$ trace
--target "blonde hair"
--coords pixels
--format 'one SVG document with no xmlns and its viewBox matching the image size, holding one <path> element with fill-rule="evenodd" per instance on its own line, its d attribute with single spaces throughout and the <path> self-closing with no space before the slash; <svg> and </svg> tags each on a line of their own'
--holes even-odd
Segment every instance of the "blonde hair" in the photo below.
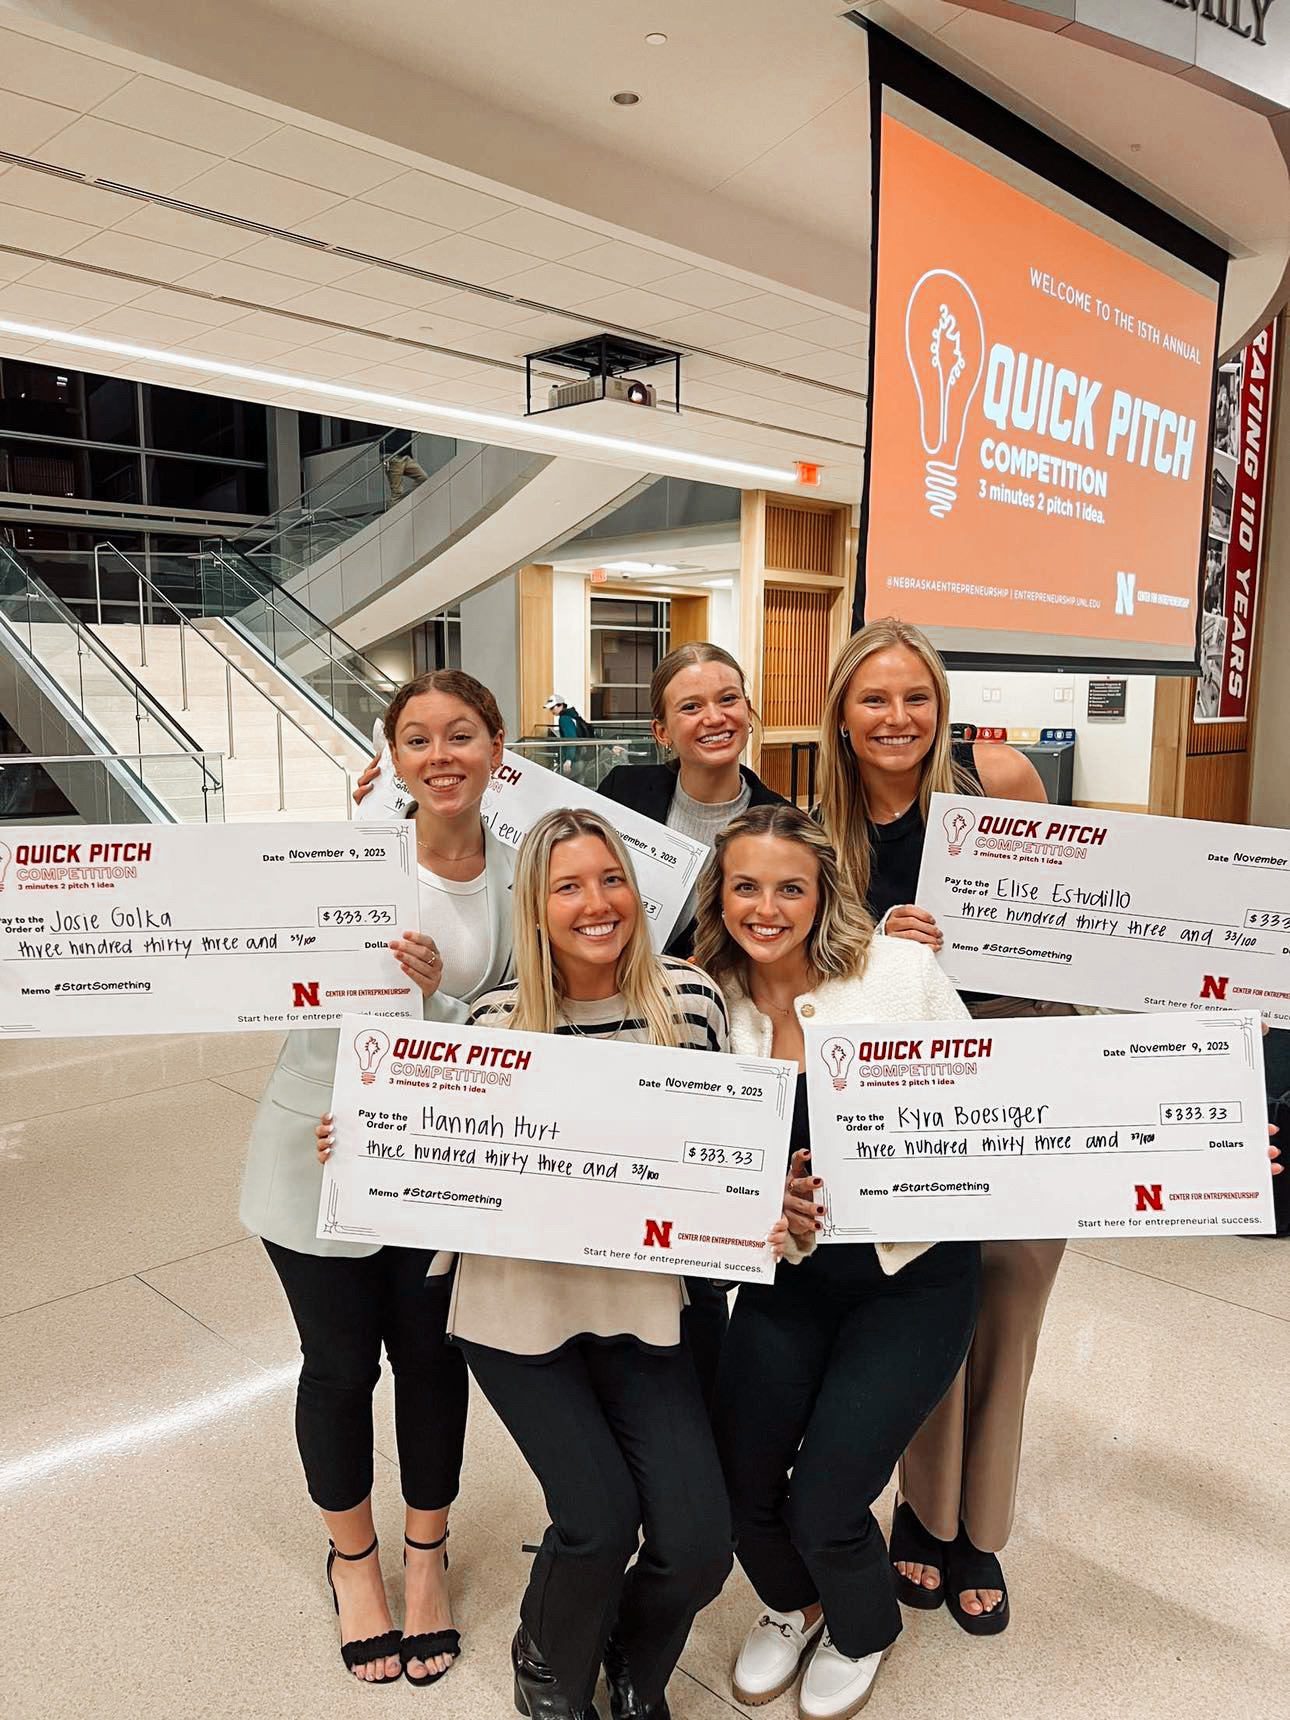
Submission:
<svg viewBox="0 0 1290 1720">
<path fill-rule="evenodd" d="M 517 999 L 508 1024 L 518 1030 L 554 1033 L 565 993 L 562 975 L 552 956 L 547 909 L 551 862 L 554 849 L 562 843 L 584 835 L 601 839 L 629 884 L 637 907 L 636 924 L 617 966 L 616 982 L 623 999 L 624 1019 L 640 1018 L 647 1028 L 647 1044 L 678 1046 L 682 1006 L 667 973 L 650 946 L 646 916 L 630 857 L 618 833 L 595 813 L 579 809 L 561 809 L 547 813 L 530 828 L 519 848 L 512 891 L 514 966 Z"/>
<path fill-rule="evenodd" d="M 774 837 L 793 841 L 813 854 L 818 866 L 819 906 L 805 948 L 808 967 L 817 980 L 857 977 L 864 971 L 875 924 L 840 868 L 837 852 L 820 826 L 800 809 L 786 803 L 753 807 L 733 819 L 715 839 L 713 852 L 699 881 L 694 962 L 721 985 L 732 982 L 747 992 L 748 955 L 730 933 L 721 914 L 725 878 L 725 856 L 729 843 L 740 837 Z"/>
<path fill-rule="evenodd" d="M 825 831 L 838 854 L 847 879 L 862 903 L 868 900 L 872 866 L 869 808 L 862 773 L 845 731 L 842 706 L 858 666 L 875 653 L 899 646 L 909 650 L 922 661 L 934 686 L 937 702 L 936 726 L 932 744 L 922 760 L 918 799 L 924 822 L 933 792 L 980 795 L 981 789 L 974 777 L 953 762 L 949 713 L 950 693 L 944 662 L 921 629 L 890 616 L 868 624 L 847 641 L 831 666 L 821 721 L 818 768 L 820 780 L 819 810 Z"/>
</svg>

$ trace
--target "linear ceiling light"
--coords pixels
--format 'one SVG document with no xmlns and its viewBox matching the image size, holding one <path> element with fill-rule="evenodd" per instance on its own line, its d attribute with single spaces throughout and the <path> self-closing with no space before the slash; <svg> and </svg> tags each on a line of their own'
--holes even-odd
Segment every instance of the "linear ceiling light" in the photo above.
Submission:
<svg viewBox="0 0 1290 1720">
<path fill-rule="evenodd" d="M 546 425 L 464 407 L 438 405 L 419 399 L 359 388 L 327 380 L 271 371 L 230 361 L 147 347 L 142 345 L 0 318 L 0 332 L 31 340 L 56 343 L 91 352 L 107 353 L 196 373 L 219 375 L 351 402 L 366 407 L 376 406 L 429 418 L 468 423 L 510 435 L 517 433 L 573 447 L 602 448 L 624 455 L 778 484 L 798 484 L 798 471 L 792 466 L 774 467 L 721 458 L 655 444 Z"/>
</svg>

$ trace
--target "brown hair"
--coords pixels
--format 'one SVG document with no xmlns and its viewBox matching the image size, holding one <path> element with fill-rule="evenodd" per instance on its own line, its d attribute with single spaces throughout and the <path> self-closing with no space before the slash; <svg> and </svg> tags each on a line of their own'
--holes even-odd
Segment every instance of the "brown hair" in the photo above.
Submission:
<svg viewBox="0 0 1290 1720">
<path fill-rule="evenodd" d="M 844 730 L 843 705 L 856 670 L 872 654 L 898 646 L 909 650 L 923 662 L 935 689 L 938 716 L 932 744 L 922 760 L 918 800 L 925 823 L 932 793 L 979 795 L 982 791 L 974 777 L 953 762 L 950 722 L 950 690 L 943 660 L 921 629 L 890 616 L 873 622 L 856 632 L 840 650 L 830 670 L 820 730 L 819 759 L 820 786 L 819 811 L 824 828 L 836 850 L 849 883 L 862 902 L 867 901 L 872 867 L 868 804 L 860 767 Z"/>
<path fill-rule="evenodd" d="M 651 678 L 649 692 L 651 709 L 654 721 L 661 726 L 666 726 L 665 692 L 668 686 L 677 674 L 684 669 L 708 663 L 720 663 L 734 670 L 739 679 L 744 698 L 755 718 L 749 699 L 745 674 L 741 666 L 733 656 L 722 647 L 709 641 L 700 641 L 681 645 L 670 652 L 660 661 Z"/>
<path fill-rule="evenodd" d="M 438 669 L 421 674 L 400 687 L 389 704 L 383 719 L 385 737 L 393 752 L 398 719 L 411 699 L 434 692 L 457 698 L 476 712 L 492 738 L 504 733 L 505 725 L 493 693 L 474 677 L 459 669 Z"/>
<path fill-rule="evenodd" d="M 818 863 L 819 907 L 804 948 L 809 968 L 818 980 L 857 976 L 863 972 L 874 929 L 873 921 L 841 869 L 837 852 L 819 825 L 800 809 L 787 803 L 754 806 L 735 818 L 716 837 L 713 850 L 698 884 L 697 928 L 692 961 L 722 985 L 733 982 L 746 992 L 747 955 L 730 933 L 722 916 L 726 848 L 731 841 L 743 836 L 789 839 L 810 851 Z"/>
</svg>

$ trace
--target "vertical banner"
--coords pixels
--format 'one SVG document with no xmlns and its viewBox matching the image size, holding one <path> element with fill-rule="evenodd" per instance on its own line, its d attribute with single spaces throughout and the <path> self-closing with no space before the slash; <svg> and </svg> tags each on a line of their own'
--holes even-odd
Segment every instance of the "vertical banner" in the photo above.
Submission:
<svg viewBox="0 0 1290 1720">
<path fill-rule="evenodd" d="M 1247 720 L 1273 413 L 1275 324 L 1270 325 L 1218 372 L 1212 482 L 1201 620 L 1201 659 L 1194 700 L 1195 723 Z"/>
</svg>

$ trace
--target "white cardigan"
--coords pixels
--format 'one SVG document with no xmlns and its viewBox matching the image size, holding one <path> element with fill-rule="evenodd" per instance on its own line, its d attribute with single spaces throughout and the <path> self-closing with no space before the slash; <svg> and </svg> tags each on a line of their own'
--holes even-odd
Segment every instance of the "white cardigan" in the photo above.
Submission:
<svg viewBox="0 0 1290 1720">
<path fill-rule="evenodd" d="M 861 977 L 831 980 L 794 1000 L 798 1021 L 834 1024 L 889 1023 L 935 1019 L 969 1019 L 967 1009 L 926 946 L 904 939 L 874 936 Z M 770 1057 L 774 1025 L 743 992 L 728 984 L 725 989 L 731 1024 L 731 1050 L 737 1054 Z M 932 1243 L 876 1243 L 879 1261 L 885 1273 L 893 1274 L 928 1250 Z M 816 1239 L 808 1238 L 803 1251 L 809 1254 Z"/>
</svg>

